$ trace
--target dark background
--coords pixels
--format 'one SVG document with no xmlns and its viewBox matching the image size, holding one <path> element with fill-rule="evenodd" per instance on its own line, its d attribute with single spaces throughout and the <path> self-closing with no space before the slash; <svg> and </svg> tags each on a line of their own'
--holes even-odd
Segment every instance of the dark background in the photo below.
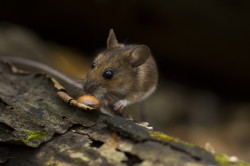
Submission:
<svg viewBox="0 0 250 166">
<path fill-rule="evenodd" d="M 97 48 L 105 47 L 105 42 L 109 28 L 114 28 L 119 40 L 119 38 L 126 42 L 143 43 L 150 47 L 158 62 L 162 74 L 168 78 L 183 80 L 188 83 L 198 85 L 202 84 L 210 88 L 211 87 L 221 91 L 229 97 L 237 98 L 243 96 L 249 98 L 250 68 L 249 62 L 250 60 L 249 52 L 250 34 L 250 2 L 247 0 L 209 0 L 201 1 L 197 0 L 189 1 L 180 0 L 156 1 L 117 1 L 113 0 L 73 1 L 14 1 L 0 0 L 0 19 L 28 27 L 40 35 L 43 39 L 55 41 L 59 43 L 76 47 L 93 54 Z"/>
<path fill-rule="evenodd" d="M 19 25 L 30 29 L 40 36 L 43 40 L 69 46 L 81 50 L 89 55 L 94 55 L 98 49 L 105 47 L 109 29 L 113 28 L 119 41 L 127 43 L 138 43 L 148 45 L 151 49 L 159 66 L 160 76 L 161 80 L 169 80 L 177 82 L 190 88 L 198 88 L 205 89 L 214 93 L 225 103 L 247 103 L 243 116 L 249 116 L 250 86 L 250 51 L 249 47 L 250 39 L 250 0 L 194 0 L 190 1 L 182 0 L 165 0 L 145 1 L 140 0 L 136 1 L 130 0 L 125 1 L 113 0 L 76 0 L 72 1 L 58 0 L 51 1 L 47 0 L 39 1 L 14 1 L 0 0 L 0 19 L 1 23 L 7 22 Z M 234 116 L 236 109 L 223 109 L 218 112 L 219 121 L 230 120 L 229 116 Z M 250 136 L 244 138 L 244 143 L 249 145 L 249 141 L 246 141 Z"/>
</svg>

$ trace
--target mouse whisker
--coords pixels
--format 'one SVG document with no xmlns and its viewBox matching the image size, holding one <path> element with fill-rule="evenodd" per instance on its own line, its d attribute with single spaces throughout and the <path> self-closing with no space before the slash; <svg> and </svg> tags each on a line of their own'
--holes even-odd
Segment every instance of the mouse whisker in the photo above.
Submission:
<svg viewBox="0 0 250 166">
<path fill-rule="evenodd" d="M 107 92 L 108 95 L 111 96 L 117 100 L 118 100 L 120 99 L 111 93 Z"/>
<path fill-rule="evenodd" d="M 107 96 L 107 97 L 111 99 L 112 103 L 114 100 L 115 99 L 106 92 L 103 93 Z"/>
<path fill-rule="evenodd" d="M 101 98 L 104 99 L 105 99 L 105 96 L 111 100 L 112 102 L 114 99 L 112 97 L 107 94 L 107 92 L 105 92 L 105 90 L 99 87 L 97 88 L 105 95 Z"/>
<path fill-rule="evenodd" d="M 112 102 L 116 102 L 116 101 L 120 99 L 118 98 L 114 95 L 108 92 L 101 88 L 99 88 L 105 96 L 111 100 Z"/>
</svg>

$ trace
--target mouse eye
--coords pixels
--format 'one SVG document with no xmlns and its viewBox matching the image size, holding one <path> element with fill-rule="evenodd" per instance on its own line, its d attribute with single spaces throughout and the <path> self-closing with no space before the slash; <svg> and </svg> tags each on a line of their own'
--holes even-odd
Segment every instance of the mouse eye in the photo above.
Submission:
<svg viewBox="0 0 250 166">
<path fill-rule="evenodd" d="M 96 63 L 92 63 L 91 68 L 93 69 L 96 65 Z"/>
<path fill-rule="evenodd" d="M 107 70 L 105 71 L 104 72 L 102 76 L 106 79 L 109 80 L 113 77 L 113 71 L 111 70 Z"/>
</svg>

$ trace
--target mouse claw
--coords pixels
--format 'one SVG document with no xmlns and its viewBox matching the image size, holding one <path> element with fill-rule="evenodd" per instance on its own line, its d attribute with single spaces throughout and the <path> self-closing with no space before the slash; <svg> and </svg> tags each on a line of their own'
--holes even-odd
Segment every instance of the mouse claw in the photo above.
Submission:
<svg viewBox="0 0 250 166">
<path fill-rule="evenodd" d="M 125 107 L 127 106 L 128 102 L 127 100 L 121 100 L 117 101 L 114 105 L 114 108 L 115 110 L 120 111 Z"/>
</svg>

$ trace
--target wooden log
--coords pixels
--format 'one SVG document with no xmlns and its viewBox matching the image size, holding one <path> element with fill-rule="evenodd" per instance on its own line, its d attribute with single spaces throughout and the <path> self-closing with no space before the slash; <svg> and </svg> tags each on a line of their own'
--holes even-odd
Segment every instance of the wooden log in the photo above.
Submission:
<svg viewBox="0 0 250 166">
<path fill-rule="evenodd" d="M 21 71 L 8 64 L 1 62 L 0 65 L 0 165 L 9 166 L 36 166 L 45 165 L 49 166 L 56 165 L 71 165 L 75 166 L 90 165 L 112 165 L 117 166 L 136 165 L 140 166 L 161 165 L 199 166 L 206 165 L 245 166 L 250 165 L 241 161 L 236 161 L 231 159 L 225 155 L 215 154 L 208 151 L 200 147 L 186 143 L 178 139 L 170 137 L 162 133 L 150 130 L 129 120 L 116 116 L 113 117 L 102 114 L 97 110 L 87 109 L 65 102 L 57 96 L 58 91 L 68 94 L 61 86 L 55 85 L 55 81 L 49 77 L 43 74 L 34 74 Z"/>
</svg>

